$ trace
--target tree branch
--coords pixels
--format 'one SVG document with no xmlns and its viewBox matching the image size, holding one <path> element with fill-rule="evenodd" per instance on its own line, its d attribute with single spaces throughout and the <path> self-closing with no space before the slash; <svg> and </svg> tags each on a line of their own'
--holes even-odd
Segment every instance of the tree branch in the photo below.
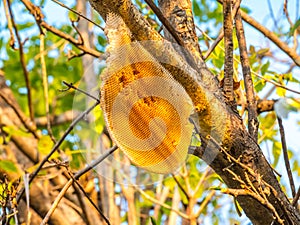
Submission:
<svg viewBox="0 0 300 225">
<path fill-rule="evenodd" d="M 119 147 L 116 146 L 114 146 L 108 150 L 102 155 L 90 164 L 83 169 L 77 172 L 65 185 L 59 194 L 56 198 L 49 211 L 48 211 L 41 224 L 43 225 L 47 224 L 48 221 L 58 205 L 61 200 L 71 185 L 73 184 L 75 178 L 75 180 L 76 180 L 80 178 L 81 176 L 87 172 L 92 169 L 100 163 L 110 155 Z M 107 224 L 110 224 L 109 220 L 105 217 L 105 215 L 101 213 L 101 215 Z"/>
<path fill-rule="evenodd" d="M 20 120 L 23 124 L 26 129 L 30 132 L 38 139 L 39 139 L 41 135 L 37 130 L 36 125 L 28 118 L 24 115 L 24 114 L 15 103 L 11 100 L 9 98 L 6 94 L 5 96 L 5 91 L 1 91 L 0 93 L 0 97 L 12 108 Z"/>
<path fill-rule="evenodd" d="M 72 44 L 77 48 L 81 50 L 85 53 L 91 55 L 95 57 L 99 58 L 103 55 L 101 53 L 84 45 L 78 40 L 67 34 L 63 32 L 48 24 L 43 20 L 44 16 L 41 11 L 39 7 L 36 6 L 28 0 L 22 0 L 23 3 L 29 11 L 34 17 L 38 25 L 42 27 L 56 35 L 68 41 Z"/>
<path fill-rule="evenodd" d="M 83 18 L 90 23 L 91 23 L 102 30 L 103 30 L 105 29 L 98 24 L 91 20 L 81 13 L 76 11 L 62 3 L 56 0 L 52 0 L 52 1 L 65 8 L 77 15 Z"/>
<path fill-rule="evenodd" d="M 68 110 L 70 111 L 65 111 L 64 113 L 57 115 L 51 116 L 50 119 L 51 125 L 54 126 L 59 125 L 70 122 L 76 117 L 79 115 L 79 112 L 74 111 L 72 110 Z M 35 118 L 35 122 L 38 127 L 41 126 L 47 126 L 47 118 L 48 117 L 45 116 L 41 117 Z"/>
<path fill-rule="evenodd" d="M 23 72 L 25 80 L 27 92 L 27 96 L 29 112 L 31 121 L 33 122 L 34 118 L 33 103 L 32 104 L 31 90 L 31 86 L 29 78 L 29 72 L 28 72 L 25 60 L 24 54 L 23 43 L 19 34 L 17 27 L 15 23 L 14 18 L 11 7 L 10 2 L 10 0 L 7 0 L 7 3 L 10 15 L 12 25 L 14 29 L 18 43 L 19 47 L 19 52 L 21 65 Z"/>
<path fill-rule="evenodd" d="M 42 161 L 39 165 L 37 169 L 32 173 L 30 178 L 29 183 L 30 184 L 37 175 L 42 168 L 43 166 L 54 153 L 59 147 L 65 139 L 68 134 L 72 131 L 76 124 L 98 105 L 99 105 L 100 101 L 96 101 L 91 107 L 86 110 L 79 116 L 75 119 L 64 133 L 63 135 L 55 144 L 48 155 L 44 157 Z M 20 192 L 17 198 L 17 202 L 19 202 L 23 195 L 25 190 L 24 191 L 24 187 Z"/>
<path fill-rule="evenodd" d="M 240 13 L 240 9 L 237 13 L 236 20 L 236 27 L 238 42 L 239 44 L 240 56 L 242 67 L 245 87 L 246 93 L 247 102 L 248 116 L 248 128 L 250 135 L 255 139 L 253 140 L 257 140 L 258 135 L 258 131 L 259 125 L 257 117 L 257 104 L 255 95 L 254 90 L 253 83 L 251 75 L 251 70 L 249 61 L 248 57 L 247 48 L 244 30 Z"/>
<path fill-rule="evenodd" d="M 223 38 L 224 36 L 224 27 L 222 27 L 218 36 L 215 40 L 213 44 L 211 46 L 206 52 L 203 58 L 204 58 L 205 61 L 208 58 L 215 48 Z M 232 11 L 232 20 L 233 18 L 233 21 L 236 16 L 236 14 L 240 6 L 241 1 L 239 0 L 238 0 L 234 2 L 234 5 Z"/>
<path fill-rule="evenodd" d="M 251 17 L 241 10 L 241 16 L 243 20 L 266 36 L 269 39 L 276 45 L 284 52 L 294 61 L 296 65 L 300 66 L 300 55 L 298 55 L 296 51 L 288 46 L 285 42 L 281 41 L 275 34 L 259 23 L 253 18 Z"/>
<path fill-rule="evenodd" d="M 291 170 L 289 159 L 288 155 L 286 142 L 285 137 L 284 127 L 283 126 L 282 119 L 278 116 L 277 118 L 279 126 L 280 134 L 281 138 L 282 148 L 284 159 L 285 165 L 289 180 L 290 186 L 292 192 L 292 196 L 295 197 L 296 193 L 296 191 L 293 176 Z"/>
<path fill-rule="evenodd" d="M 284 52 L 294 61 L 296 65 L 300 66 L 300 57 L 294 49 L 289 47 L 286 43 L 280 40 L 275 34 L 259 23 L 253 18 L 248 15 L 248 14 L 241 10 L 240 9 L 241 16 L 243 20 L 253 27 L 259 31 L 276 45 Z M 223 0 L 217 0 L 219 3 L 223 4 Z"/>
<path fill-rule="evenodd" d="M 176 1 L 168 0 L 163 0 L 165 1 L 160 0 L 158 3 L 163 13 L 167 19 L 166 19 L 169 23 L 172 28 L 170 30 L 167 26 L 164 30 L 164 37 L 168 40 L 172 42 L 174 41 L 174 33 L 180 37 L 182 43 L 180 45 L 185 47 L 192 56 L 194 60 L 197 65 L 195 68 L 200 68 L 205 66 L 204 62 L 201 55 L 201 52 L 198 41 L 198 38 L 196 34 L 194 21 L 193 16 L 191 1 L 185 0 L 174 0 Z"/>
<path fill-rule="evenodd" d="M 216 153 L 210 165 L 222 178 L 229 188 L 239 188 L 240 183 L 233 179 L 225 168 L 233 167 L 235 173 L 245 179 L 249 179 L 253 184 L 255 188 L 260 188 L 261 183 L 254 181 L 258 178 L 251 176 L 247 178 L 244 176 L 246 168 L 237 163 L 241 162 L 248 167 L 262 178 L 264 182 L 272 186 L 275 191 L 270 194 L 267 198 L 269 202 L 273 205 L 278 215 L 284 214 L 283 219 L 298 222 L 300 221 L 300 217 L 284 194 L 274 174 L 272 169 L 263 155 L 261 150 L 257 144 L 243 126 L 243 122 L 239 115 L 224 104 L 223 99 L 219 94 L 219 90 L 213 85 L 209 85 L 211 81 L 205 78 L 204 72 L 199 78 L 192 69 L 187 69 L 188 73 L 183 73 L 177 68 L 185 68 L 185 64 L 180 63 L 181 57 L 173 57 L 178 54 L 171 50 L 166 51 L 159 49 L 151 49 L 151 54 L 161 62 L 161 55 L 174 60 L 174 67 L 170 68 L 164 65 L 178 82 L 183 86 L 194 102 L 195 108 L 198 113 L 201 134 L 203 145 L 208 148 L 204 153 L 209 154 Z M 162 39 L 156 31 L 152 29 L 142 16 L 132 4 L 129 0 L 118 1 L 116 0 L 91 0 L 92 4 L 101 15 L 106 18 L 107 13 L 112 11 L 116 14 L 121 16 L 133 35 L 135 40 L 149 40 L 162 41 Z M 254 224 L 269 225 L 273 219 L 273 211 L 248 196 L 239 196 L 238 200 L 240 204 Z M 226 126 L 225 132 L 220 140 L 216 140 L 226 151 L 239 160 L 232 166 L 232 161 L 229 160 L 224 151 L 222 151 L 216 146 L 208 143 L 207 134 L 210 134 L 213 128 L 213 132 L 218 132 L 222 124 L 218 124 L 218 119 L 225 118 L 221 116 L 225 116 Z M 118 26 L 116 26 L 108 32 L 111 36 L 108 38 L 118 38 L 113 36 Z M 220 116 L 215 121 L 210 120 L 212 115 Z M 206 100 L 201 99 L 204 95 L 205 91 Z M 252 211 L 253 207 L 260 210 Z M 209 160 L 207 156 L 202 158 Z"/>
<path fill-rule="evenodd" d="M 223 21 L 224 35 L 225 54 L 224 63 L 224 87 L 223 85 L 224 94 L 229 104 L 233 106 L 234 104 L 233 82 L 233 42 L 232 38 L 233 30 L 232 19 L 231 4 L 231 0 L 224 0 L 223 3 L 223 9 L 224 23 Z"/>
</svg>

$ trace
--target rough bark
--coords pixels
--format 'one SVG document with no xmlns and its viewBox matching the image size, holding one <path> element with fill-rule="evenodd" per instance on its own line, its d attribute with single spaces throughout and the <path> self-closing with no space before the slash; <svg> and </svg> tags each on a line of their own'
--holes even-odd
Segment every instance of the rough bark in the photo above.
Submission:
<svg viewBox="0 0 300 225">
<path fill-rule="evenodd" d="M 221 144 L 218 139 L 217 143 L 207 145 L 211 153 L 218 151 L 216 157 L 210 164 L 217 174 L 222 178 L 229 188 L 238 190 L 243 188 L 242 182 L 249 186 L 260 193 L 257 198 L 248 194 L 239 194 L 236 196 L 243 209 L 253 224 L 265 225 L 270 224 L 274 221 L 276 225 L 280 222 L 286 224 L 300 224 L 300 215 L 291 204 L 281 189 L 272 169 L 263 154 L 260 148 L 247 131 L 240 116 L 223 102 L 223 98 L 219 95 L 220 91 L 216 90 L 214 82 L 212 82 L 209 73 L 205 70 L 197 70 L 201 74 L 195 75 L 192 69 L 190 74 L 180 74 L 174 73 L 175 69 L 166 67 L 171 72 L 175 79 L 183 85 L 197 107 L 199 104 L 196 94 L 201 95 L 203 91 L 214 97 L 211 101 L 220 106 L 219 110 L 214 111 L 210 111 L 208 105 L 203 104 L 198 112 L 200 126 L 205 138 L 206 134 L 206 130 L 213 130 L 217 131 L 219 129 L 215 121 L 210 121 L 211 123 L 204 122 L 216 112 L 219 116 L 226 115 L 226 132 Z M 94 0 L 90 0 L 91 4 L 101 15 L 105 19 L 108 12 L 113 11 L 121 16 L 132 33 L 135 40 L 162 40 L 162 38 L 148 23 L 141 15 L 131 2 L 127 0 L 117 1 L 119 0 L 106 0 L 100 1 Z M 194 154 L 207 160 L 200 148 Z M 166 55 L 171 57 L 171 54 L 177 54 L 170 50 Z M 182 60 L 182 57 L 175 57 L 171 60 Z M 263 202 L 259 197 L 266 197 Z M 278 215 L 277 219 L 273 219 L 275 215 Z M 204 145 L 206 140 L 203 137 Z M 179 61 L 177 65 L 182 65 Z M 201 90 L 196 92 L 193 90 Z"/>
</svg>

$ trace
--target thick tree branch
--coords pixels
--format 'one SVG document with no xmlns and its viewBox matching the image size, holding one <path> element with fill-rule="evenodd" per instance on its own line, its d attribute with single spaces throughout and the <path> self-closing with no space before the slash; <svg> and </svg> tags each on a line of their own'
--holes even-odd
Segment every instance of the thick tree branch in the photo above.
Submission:
<svg viewBox="0 0 300 225">
<path fill-rule="evenodd" d="M 225 96 L 228 101 L 229 104 L 233 105 L 234 103 L 233 82 L 233 42 L 232 38 L 233 32 L 232 15 L 231 4 L 231 0 L 224 0 L 223 5 L 223 9 L 224 23 L 223 21 L 224 35 L 225 54 L 224 63 L 224 83 L 223 88 Z"/>
<path fill-rule="evenodd" d="M 175 35 L 179 36 L 183 42 L 181 45 L 183 46 L 193 55 L 194 59 L 200 67 L 204 66 L 199 45 L 198 38 L 196 34 L 191 2 L 187 0 L 178 0 L 174 1 L 168 0 L 164 1 L 160 0 L 159 5 L 163 13 L 167 19 L 170 23 L 173 31 L 174 29 Z M 164 29 L 164 37 L 168 40 L 172 41 L 174 38 L 174 34 L 168 29 Z"/>
<path fill-rule="evenodd" d="M 217 38 L 216 38 L 214 42 L 206 52 L 203 58 L 204 58 L 205 61 L 210 55 L 222 39 L 223 39 L 224 35 L 224 28 L 221 28 L 220 32 Z M 232 19 L 234 20 L 235 17 L 238 10 L 240 6 L 241 1 L 239 0 L 237 1 L 235 1 L 234 4 L 232 11 Z"/>
<path fill-rule="evenodd" d="M 152 0 L 145 0 L 150 7 L 153 11 L 158 17 L 159 19 L 162 23 L 166 29 L 172 36 L 179 45 L 184 46 L 185 44 L 181 37 L 179 36 L 174 28 L 169 22 L 160 10 L 154 3 Z"/>
<path fill-rule="evenodd" d="M 16 134 L 13 132 L 9 133 L 10 137 L 10 142 L 7 142 L 8 146 L 12 147 L 17 160 L 18 161 L 16 165 L 17 168 L 24 168 L 26 169 L 39 162 L 39 157 L 37 149 L 37 137 L 35 137 L 29 133 L 25 137 L 21 137 L 20 134 Z M 23 125 L 22 117 L 23 113 L 20 111 L 18 106 L 10 89 L 5 85 L 4 75 L 0 74 L 0 93 L 7 99 L 9 99 L 9 104 L 6 103 L 3 98 L 0 98 L 0 127 L 4 128 L 6 127 L 11 128 L 15 127 L 16 130 L 20 130 Z M 41 188 L 37 182 L 31 185 L 30 200 L 30 205 L 39 215 L 44 216 L 43 212 L 45 212 L 50 208 L 52 199 L 48 195 L 44 196 L 45 192 L 45 187 Z M 79 211 L 77 215 L 75 210 L 68 204 L 64 201 L 59 208 L 55 213 L 51 219 L 51 224 L 59 225 L 62 224 L 74 224 L 74 221 L 82 221 Z M 24 209 L 22 208 L 22 204 L 18 206 L 18 217 L 25 218 L 23 214 Z M 66 218 L 60 215 L 67 212 L 71 215 L 73 215 L 72 218 Z M 0 130 L 0 135 L 5 135 L 5 131 L 3 134 L 3 129 Z M 50 191 L 53 187 L 51 184 L 49 184 Z M 33 222 L 31 220 L 32 224 L 38 224 Z M 1 148 L 5 145 L 0 145 Z M 37 132 L 35 129 L 33 130 Z"/>
<path fill-rule="evenodd" d="M 236 28 L 239 46 L 240 53 L 240 57 L 242 66 L 244 81 L 246 93 L 247 102 L 248 116 L 248 129 L 251 136 L 256 140 L 257 140 L 258 134 L 258 129 L 259 125 L 257 117 L 257 106 L 256 97 L 254 91 L 253 83 L 251 75 L 251 70 L 249 61 L 248 57 L 246 41 L 245 37 L 244 30 L 240 13 L 240 11 L 238 11 L 236 18 Z"/>
<path fill-rule="evenodd" d="M 30 119 L 26 117 L 17 104 L 12 92 L 6 85 L 5 82 L 4 74 L 0 74 L 0 125 L 9 127 L 17 129 L 17 127 L 25 127 L 37 140 L 41 135 L 37 129 L 34 123 L 32 123 Z M 38 153 L 35 146 L 36 142 L 28 141 L 28 137 L 19 137 L 19 135 L 12 134 L 11 139 L 14 143 L 20 150 L 23 153 L 34 163 L 38 162 L 39 158 Z"/>
<path fill-rule="evenodd" d="M 274 109 L 274 104 L 279 100 L 258 100 L 257 103 L 257 114 L 259 114 L 265 112 L 273 111 Z"/>
<path fill-rule="evenodd" d="M 180 55 L 184 55 L 189 62 L 189 56 L 191 55 L 196 64 L 196 67 L 194 66 L 199 73 L 202 78 L 204 83 L 207 83 L 207 86 L 216 86 L 218 82 L 216 78 L 208 69 L 202 58 L 201 52 L 195 30 L 195 26 L 194 22 L 191 2 L 188 0 L 164 0 L 159 2 L 160 7 L 163 13 L 172 26 L 176 33 L 183 41 L 183 46 L 187 51 L 182 52 L 181 49 L 176 49 Z M 164 38 L 170 41 L 170 42 L 174 42 L 174 38 L 172 32 L 169 32 L 168 29 L 164 28 Z"/>
<path fill-rule="evenodd" d="M 108 19 L 107 18 L 107 13 L 112 12 L 117 13 L 115 14 L 120 15 L 130 30 L 134 39 L 138 41 L 145 41 L 149 40 L 158 41 L 162 41 L 164 40 L 160 34 L 155 30 L 141 14 L 138 10 L 132 3 L 130 0 L 126 0 L 118 1 L 119 0 L 105 1 L 91 0 L 90 2 L 93 7 L 98 11 L 104 20 Z M 182 68 L 183 71 L 188 71 L 191 77 L 195 80 L 201 79 L 205 85 L 205 87 L 216 93 L 216 95 L 220 95 L 218 88 L 218 86 L 213 74 L 208 70 L 206 66 L 201 67 L 198 74 L 193 68 L 192 69 L 189 65 L 184 59 L 180 63 L 178 60 L 172 59 L 175 66 L 171 68 L 166 68 L 169 70 L 173 70 L 173 74 L 175 74 L 174 71 L 176 68 L 178 76 L 183 77 L 182 72 L 178 71 L 178 68 Z M 159 57 L 159 61 L 166 61 L 162 58 L 166 58 L 170 59 L 174 57 L 174 54 L 181 58 L 181 56 L 179 56 L 171 49 L 169 49 L 168 52 L 164 52 L 163 54 L 159 54 L 153 50 L 154 55 L 155 53 Z M 172 57 L 168 56 L 168 55 L 172 54 Z"/>
</svg>

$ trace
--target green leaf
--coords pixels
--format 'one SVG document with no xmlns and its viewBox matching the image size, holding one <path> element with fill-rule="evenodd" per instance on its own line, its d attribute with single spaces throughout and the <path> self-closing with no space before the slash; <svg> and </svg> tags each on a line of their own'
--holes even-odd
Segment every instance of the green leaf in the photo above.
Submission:
<svg viewBox="0 0 300 225">
<path fill-rule="evenodd" d="M 263 76 L 267 71 L 270 65 L 270 63 L 268 60 L 267 63 L 265 63 L 261 68 L 261 72 Z"/>
<path fill-rule="evenodd" d="M 104 46 L 108 43 L 107 42 L 106 38 L 101 35 L 100 34 L 97 38 L 98 42 L 101 46 Z"/>
<path fill-rule="evenodd" d="M 286 93 L 286 89 L 278 87 L 277 89 L 276 87 L 276 92 L 278 96 L 283 97 L 285 97 Z"/>
<path fill-rule="evenodd" d="M 29 29 L 30 28 L 34 25 L 35 25 L 35 22 L 28 22 L 26 23 L 20 24 L 19 22 L 18 27 L 18 29 L 21 30 Z"/>
<path fill-rule="evenodd" d="M 78 16 L 74 13 L 70 11 L 69 12 L 68 17 L 69 17 L 71 21 L 77 21 L 78 20 Z"/>
<path fill-rule="evenodd" d="M 49 154 L 53 146 L 53 143 L 49 135 L 44 135 L 46 136 L 43 136 L 39 139 L 38 144 L 38 151 L 44 155 L 45 155 Z M 59 154 L 56 152 L 49 158 L 58 158 Z"/>
<path fill-rule="evenodd" d="M 213 190 L 221 191 L 219 190 L 223 189 L 219 186 L 213 186 L 208 189 Z"/>
<path fill-rule="evenodd" d="M 8 172 L 18 172 L 18 169 L 17 168 L 13 162 L 9 160 L 1 160 L 0 163 L 0 168 L 5 171 Z"/>
<path fill-rule="evenodd" d="M 9 136 L 13 135 L 21 137 L 30 137 L 31 135 L 30 133 L 26 132 L 22 129 L 19 128 L 18 130 L 16 127 L 12 126 L 6 126 L 2 128 L 4 129 L 3 130 L 7 133 L 9 134 Z"/>
<path fill-rule="evenodd" d="M 300 177 L 300 167 L 298 161 L 295 160 L 293 163 L 293 165 L 292 170 L 297 172 L 298 177 Z"/>
<path fill-rule="evenodd" d="M 292 36 L 294 33 L 296 29 L 298 29 L 299 26 L 300 28 L 300 17 L 295 23 L 293 27 L 290 29 L 289 36 Z"/>
<path fill-rule="evenodd" d="M 249 50 L 251 54 L 255 53 L 255 47 L 252 45 L 250 45 Z"/>
<path fill-rule="evenodd" d="M 198 1 L 193 1 L 193 7 L 194 15 L 200 15 L 201 14 L 201 10 L 197 2 Z"/>
<path fill-rule="evenodd" d="M 262 91 L 266 84 L 267 83 L 263 80 L 258 80 L 254 85 L 256 92 L 258 92 Z"/>
<path fill-rule="evenodd" d="M 93 109 L 93 113 L 95 118 L 95 131 L 99 134 L 101 134 L 104 128 L 105 124 L 104 118 L 102 112 L 99 107 L 94 110 Z"/>
<path fill-rule="evenodd" d="M 263 48 L 257 51 L 258 56 L 259 55 L 265 55 L 268 51 L 269 53 L 269 48 Z"/>
</svg>

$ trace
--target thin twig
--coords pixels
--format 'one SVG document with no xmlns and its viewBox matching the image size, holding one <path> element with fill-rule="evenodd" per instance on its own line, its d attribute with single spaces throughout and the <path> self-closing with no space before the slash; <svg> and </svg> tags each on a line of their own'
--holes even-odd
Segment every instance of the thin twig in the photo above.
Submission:
<svg viewBox="0 0 300 225">
<path fill-rule="evenodd" d="M 99 28 L 103 31 L 104 31 L 104 28 L 97 24 L 93 21 L 88 18 L 81 13 L 76 11 L 77 10 L 72 10 L 74 9 L 70 8 L 64 4 L 56 0 L 52 0 L 52 1 L 61 6 L 65 8 L 79 16 L 83 18 L 89 22 L 93 24 Z"/>
<path fill-rule="evenodd" d="M 83 38 L 81 33 L 77 26 L 76 26 L 75 22 L 79 22 L 77 21 L 73 21 L 72 19 L 71 24 L 73 28 L 74 28 L 79 37 L 78 39 L 79 43 L 79 45 L 84 45 L 84 38 Z"/>
<path fill-rule="evenodd" d="M 231 155 L 221 146 L 220 145 L 212 136 L 208 135 L 205 137 L 212 142 L 215 146 L 216 147 L 222 151 L 228 158 L 228 160 L 229 160 L 235 163 L 245 170 L 252 176 L 253 176 L 260 186 L 263 184 L 264 185 L 269 189 L 270 189 L 273 194 L 277 200 L 281 205 L 283 210 L 286 217 L 286 218 L 290 218 L 288 216 L 287 210 L 284 206 L 284 202 L 278 197 L 278 193 L 274 187 L 262 179 L 261 175 L 256 173 L 254 170 L 241 162 L 240 163 L 240 159 L 237 159 Z M 272 169 L 271 165 L 269 163 L 269 167 Z"/>
<path fill-rule="evenodd" d="M 37 129 L 34 123 L 32 123 L 30 119 L 23 114 L 23 113 L 14 102 L 7 97 L 3 92 L 0 92 L 0 96 L 14 111 L 27 130 L 32 133 L 35 138 L 39 139 L 41 135 L 37 132 Z"/>
<path fill-rule="evenodd" d="M 205 198 L 201 203 L 195 214 L 195 217 L 199 217 L 201 213 L 205 208 L 214 196 L 216 192 L 215 190 L 212 190 Z"/>
<path fill-rule="evenodd" d="M 282 121 L 282 119 L 278 116 L 277 118 L 279 126 L 280 133 L 282 146 L 283 153 L 285 165 L 287 172 L 291 189 L 292 193 L 292 196 L 295 197 L 296 193 L 294 181 L 293 176 L 291 170 L 289 159 L 288 155 L 286 142 L 284 129 Z"/>
<path fill-rule="evenodd" d="M 63 188 L 60 192 L 58 196 L 57 196 L 55 200 L 52 204 L 50 209 L 47 213 L 45 217 L 44 216 L 42 223 L 41 221 L 40 225 L 46 225 L 51 216 L 57 207 L 59 203 L 63 197 L 66 192 L 67 192 L 68 188 L 72 185 L 73 181 L 71 178 L 68 182 Z"/>
<path fill-rule="evenodd" d="M 93 99 L 97 101 L 98 101 L 100 100 L 96 97 L 88 93 L 87 92 L 80 89 L 76 87 L 71 83 L 67 83 L 66 81 L 63 81 L 63 84 L 67 86 L 68 88 L 67 90 L 71 88 L 78 91 L 79 92 L 80 92 Z"/>
<path fill-rule="evenodd" d="M 82 212 L 82 216 L 85 221 L 86 221 L 86 225 L 92 225 L 93 223 L 91 221 L 92 218 L 90 218 L 89 208 L 87 208 L 88 206 L 84 200 L 80 190 L 76 184 L 75 185 L 76 181 L 72 180 L 74 181 L 72 186 L 74 189 L 75 194 L 77 197 L 79 204 L 80 209 L 81 207 Z M 63 175 L 69 178 L 70 178 L 70 176 L 68 168 L 67 167 L 68 172 L 64 172 Z"/>
<path fill-rule="evenodd" d="M 93 201 L 90 197 L 85 191 L 81 184 L 72 176 L 73 180 L 73 181 L 78 187 L 84 195 L 92 205 L 98 212 L 103 218 L 106 218 L 104 214 L 103 213 Z M 107 219 L 106 219 L 107 221 L 109 220 Z"/>
<path fill-rule="evenodd" d="M 248 117 L 248 127 L 249 133 L 257 142 L 259 123 L 257 117 L 257 103 L 254 90 L 253 83 L 251 75 L 251 71 L 247 50 L 247 48 L 245 36 L 244 29 L 240 13 L 240 11 L 237 12 L 236 21 L 236 30 L 238 41 L 240 53 L 240 59 L 242 66 L 243 75 L 245 87 L 247 101 Z"/>
<path fill-rule="evenodd" d="M 11 18 L 9 15 L 9 11 L 8 6 L 6 1 L 4 0 L 3 2 L 4 4 L 5 12 L 6 20 L 7 18 L 8 27 L 10 34 L 10 41 L 9 43 L 12 48 L 15 49 L 15 38 L 14 36 L 12 23 Z"/>
<path fill-rule="evenodd" d="M 174 174 L 172 174 L 173 179 L 174 179 L 178 186 L 182 191 L 188 200 L 190 197 L 189 193 L 186 192 L 186 191 L 178 180 Z"/>
<path fill-rule="evenodd" d="M 259 23 L 253 18 L 246 14 L 245 12 L 241 11 L 241 13 L 242 19 L 250 25 L 252 26 L 259 31 L 264 34 L 264 36 L 268 38 L 270 40 L 276 45 L 284 52 L 294 61 L 296 65 L 300 66 L 300 55 L 298 55 L 296 51 L 288 46 L 285 42 L 281 41 L 277 35 L 269 30 L 265 27 Z"/>
<path fill-rule="evenodd" d="M 240 9 L 242 19 L 250 25 L 262 33 L 266 37 L 274 43 L 278 47 L 284 52 L 294 61 L 296 65 L 300 66 L 300 57 L 294 49 L 289 47 L 285 42 L 281 41 L 277 35 L 269 30 L 265 27 L 259 23 L 253 18 L 248 15 L 248 14 L 241 10 Z M 220 3 L 223 4 L 223 0 L 216 0 Z"/>
<path fill-rule="evenodd" d="M 284 0 L 284 5 L 283 10 L 289 23 L 292 28 L 293 24 L 290 18 L 288 11 L 288 0 Z"/>
<path fill-rule="evenodd" d="M 78 122 L 82 119 L 91 111 L 98 105 L 99 105 L 100 101 L 99 100 L 96 102 L 90 107 L 82 113 L 75 119 L 64 133 L 63 135 L 53 147 L 49 154 L 44 158 L 38 167 L 32 174 L 30 178 L 29 183 L 30 184 L 37 175 L 42 168 L 43 166 L 54 153 L 59 147 L 67 136 L 73 129 Z M 23 188 L 17 198 L 17 202 L 19 202 L 21 198 L 24 193 L 24 188 Z"/>
<path fill-rule="evenodd" d="M 240 196 L 249 196 L 258 201 L 263 205 L 264 205 L 271 210 L 279 224 L 284 225 L 284 221 L 281 219 L 273 205 L 268 201 L 265 201 L 265 199 L 259 195 L 258 195 L 252 191 L 243 189 L 236 189 L 226 188 L 221 190 L 223 194 L 224 193 L 229 194 L 235 197 Z"/>
<path fill-rule="evenodd" d="M 174 28 L 165 17 L 158 7 L 156 6 L 152 0 L 145 0 L 145 1 L 149 6 L 162 23 L 166 28 L 171 35 L 172 35 L 175 40 L 179 45 L 183 46 L 185 45 L 183 40 L 179 36 Z"/>
<path fill-rule="evenodd" d="M 81 45 L 79 41 L 70 35 L 63 32 L 50 25 L 43 20 L 44 16 L 39 8 L 33 4 L 33 3 L 28 0 L 21 0 L 25 6 L 34 17 L 36 21 L 36 22 L 39 26 L 43 27 L 48 31 L 68 41 L 72 44 L 77 48 L 81 50 L 87 54 L 91 55 L 95 57 L 99 58 L 103 55 L 101 53 L 96 50 L 90 48 L 84 45 Z"/>
<path fill-rule="evenodd" d="M 220 33 L 217 38 L 216 38 L 214 42 L 207 51 L 206 51 L 204 56 L 203 57 L 204 60 L 206 60 L 211 54 L 219 43 L 220 43 L 224 36 L 224 33 L 223 28 Z"/>
<path fill-rule="evenodd" d="M 300 94 L 300 92 L 293 89 L 287 87 L 279 83 L 266 78 L 261 75 L 260 75 L 256 72 L 252 70 L 251 69 L 251 73 L 255 75 L 257 77 L 266 81 L 267 82 L 272 84 L 279 88 L 282 88 L 288 91 L 298 94 Z M 203 33 L 209 40 L 213 41 L 213 39 L 208 35 L 204 32 Z M 240 60 L 239 60 L 235 57 L 234 56 L 234 60 L 239 63 L 241 63 Z M 217 45 L 221 50 L 225 51 L 224 48 L 219 45 Z"/>
<path fill-rule="evenodd" d="M 189 217 L 188 215 L 176 209 L 175 209 L 167 204 L 160 201 L 149 195 L 148 194 L 148 193 L 143 190 L 138 186 L 131 183 L 131 179 L 124 173 L 120 173 L 117 175 L 119 175 L 128 181 L 128 184 L 132 185 L 136 191 L 137 191 L 143 195 L 147 200 L 151 201 L 156 204 L 158 204 L 163 207 L 172 211 L 173 211 L 183 218 L 188 219 Z M 116 168 L 111 162 L 108 162 L 109 165 L 116 169 L 120 169 L 118 168 Z"/>
<path fill-rule="evenodd" d="M 71 185 L 73 184 L 74 180 L 74 179 L 78 179 L 84 174 L 93 168 L 100 163 L 110 155 L 119 147 L 116 146 L 114 146 L 108 150 L 102 155 L 90 164 L 83 169 L 79 171 L 75 174 L 73 178 L 69 179 L 69 180 L 65 185 L 59 194 L 56 198 L 50 209 L 47 213 L 42 222 L 41 225 L 45 225 L 46 224 L 57 207 L 59 203 Z M 101 211 L 101 215 L 107 224 L 110 224 L 109 220 L 105 217 L 105 216 Z"/>
<path fill-rule="evenodd" d="M 23 72 L 25 80 L 27 92 L 27 96 L 29 112 L 31 121 L 33 122 L 34 120 L 34 115 L 32 99 L 31 94 L 31 86 L 29 78 L 29 73 L 27 69 L 26 64 L 24 53 L 23 44 L 17 28 L 16 24 L 14 20 L 14 15 L 13 15 L 10 3 L 10 0 L 7 0 L 7 3 L 11 20 L 12 25 L 14 29 L 17 40 L 19 47 L 19 52 L 21 65 Z"/>
<path fill-rule="evenodd" d="M 194 195 L 196 195 L 202 185 L 203 185 L 204 181 L 207 181 L 207 179 L 206 179 L 209 174 L 209 173 L 211 170 L 211 169 L 209 166 L 204 172 L 204 174 L 203 172 L 199 181 L 194 189 Z"/>
<path fill-rule="evenodd" d="M 267 82 L 272 84 L 279 88 L 282 88 L 288 91 L 298 94 L 300 94 L 300 91 L 297 91 L 293 89 L 289 88 L 288 87 L 281 84 L 275 81 L 273 81 L 264 77 L 256 72 L 252 70 L 251 69 L 252 74 L 253 74 L 258 77 L 266 81 Z"/>
</svg>

